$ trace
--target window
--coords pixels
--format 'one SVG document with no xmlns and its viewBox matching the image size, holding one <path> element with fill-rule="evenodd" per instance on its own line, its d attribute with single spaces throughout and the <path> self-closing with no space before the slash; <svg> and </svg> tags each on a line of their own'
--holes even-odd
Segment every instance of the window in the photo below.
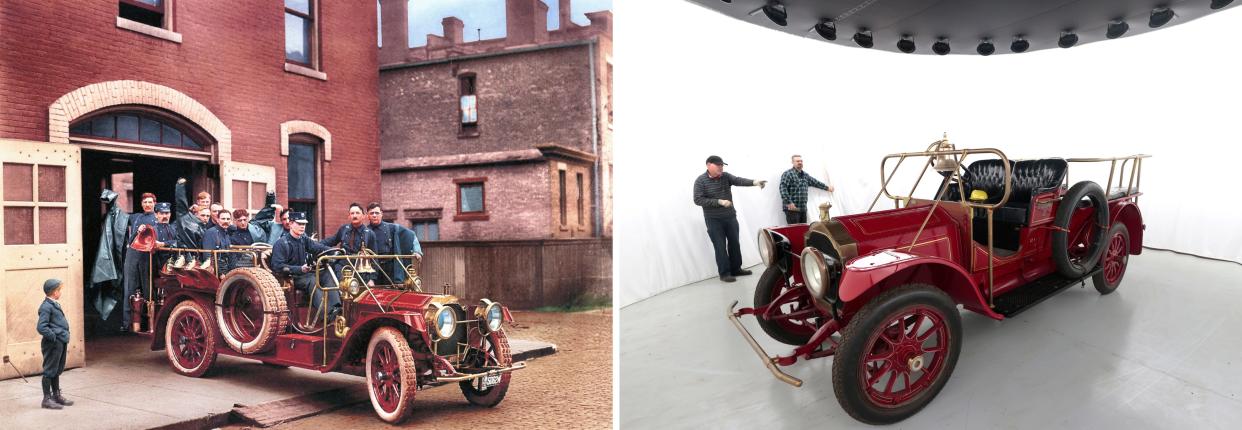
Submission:
<svg viewBox="0 0 1242 430">
<path fill-rule="evenodd" d="M 317 188 L 318 166 L 317 145 L 308 138 L 293 134 L 290 138 L 288 161 L 288 193 L 289 206 L 293 211 L 306 213 L 309 222 L 307 228 L 308 232 L 317 231 L 317 208 L 318 192 Z"/>
<path fill-rule="evenodd" d="M 168 147 L 206 152 L 203 133 L 186 124 L 170 118 L 160 117 L 148 112 L 140 111 L 117 111 L 110 112 L 80 120 L 70 127 L 70 133 L 72 137 L 90 138 Z"/>
<path fill-rule="evenodd" d="M 285 41 L 286 61 L 299 64 L 313 69 L 317 68 L 315 62 L 315 6 L 312 0 L 285 0 Z"/>
<path fill-rule="evenodd" d="M 484 182 L 487 178 L 466 178 L 453 180 L 458 189 L 457 196 L 457 213 L 454 217 L 454 221 L 488 220 L 488 215 L 486 211 Z"/>
<path fill-rule="evenodd" d="M 459 107 L 461 127 L 459 131 L 459 137 L 469 137 L 478 136 L 479 132 L 478 125 L 477 99 L 476 90 L 476 76 L 473 74 L 464 74 L 459 77 L 459 88 L 460 100 Z"/>
<path fill-rule="evenodd" d="M 439 229 L 438 220 L 434 219 L 413 219 L 411 222 L 411 226 L 420 242 L 439 240 Z"/>
<path fill-rule="evenodd" d="M 577 197 L 577 202 L 578 224 L 583 226 L 585 223 L 585 213 L 584 196 L 583 173 L 576 173 Z"/>
<path fill-rule="evenodd" d="M 559 170 L 559 180 L 560 224 L 563 226 L 567 224 L 567 202 L 566 179 L 566 170 Z"/>
<path fill-rule="evenodd" d="M 120 0 L 118 16 L 125 19 L 136 22 L 159 28 L 165 28 L 166 0 Z"/>
</svg>

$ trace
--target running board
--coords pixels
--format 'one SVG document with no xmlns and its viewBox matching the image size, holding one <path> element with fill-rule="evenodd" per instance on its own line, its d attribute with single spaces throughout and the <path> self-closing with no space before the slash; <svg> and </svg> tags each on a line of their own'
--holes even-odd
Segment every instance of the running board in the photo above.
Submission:
<svg viewBox="0 0 1242 430">
<path fill-rule="evenodd" d="M 1086 280 L 1098 273 L 1101 269 L 1097 268 L 1078 278 L 1068 278 L 1056 273 L 1051 274 L 1019 287 L 995 298 L 993 310 L 1007 318 L 1011 318 L 1054 295 L 1076 284 L 1085 285 Z"/>
</svg>

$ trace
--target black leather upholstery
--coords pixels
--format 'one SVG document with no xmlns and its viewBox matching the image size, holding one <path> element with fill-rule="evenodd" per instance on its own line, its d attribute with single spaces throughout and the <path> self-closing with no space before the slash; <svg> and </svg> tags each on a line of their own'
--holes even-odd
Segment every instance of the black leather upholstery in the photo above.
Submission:
<svg viewBox="0 0 1242 430">
<path fill-rule="evenodd" d="M 1017 228 L 1026 226 L 1029 220 L 1029 209 L 1034 196 L 1058 188 L 1064 180 L 1068 165 L 1064 159 L 1040 159 L 1010 162 L 1012 171 L 1011 194 L 1006 204 L 996 209 L 993 215 L 995 223 L 994 232 L 998 247 L 1017 249 Z M 995 203 L 1000 200 L 1004 189 L 1004 165 L 1000 159 L 979 160 L 968 166 L 963 176 L 964 188 L 968 195 L 973 190 L 984 190 L 988 195 L 987 203 Z M 975 219 L 976 239 L 986 240 L 986 216 L 981 209 Z M 953 201 L 958 199 L 959 192 L 956 184 L 950 184 L 945 199 Z"/>
</svg>

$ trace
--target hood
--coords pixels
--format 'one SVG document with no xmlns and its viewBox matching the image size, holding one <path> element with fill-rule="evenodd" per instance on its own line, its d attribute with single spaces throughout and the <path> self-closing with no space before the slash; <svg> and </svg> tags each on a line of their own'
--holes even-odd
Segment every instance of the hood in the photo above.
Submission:
<svg viewBox="0 0 1242 430">
<path fill-rule="evenodd" d="M 435 296 L 430 294 L 417 292 L 372 288 L 372 294 L 363 294 L 362 298 L 356 303 L 375 306 L 378 298 L 378 303 L 385 311 L 423 312 Z"/>
</svg>

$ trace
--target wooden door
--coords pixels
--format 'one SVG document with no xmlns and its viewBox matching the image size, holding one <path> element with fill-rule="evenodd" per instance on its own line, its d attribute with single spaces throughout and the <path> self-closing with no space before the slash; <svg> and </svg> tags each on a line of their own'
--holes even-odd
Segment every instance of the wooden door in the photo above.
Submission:
<svg viewBox="0 0 1242 430">
<path fill-rule="evenodd" d="M 66 367 L 78 367 L 84 364 L 83 307 L 83 260 L 81 225 L 81 151 L 76 145 L 0 139 L 0 226 L 0 278 L 5 281 L 0 283 L 0 354 L 10 359 L 16 368 L 26 375 L 41 373 L 40 335 L 36 331 L 38 308 L 45 296 L 41 287 L 47 278 L 58 278 L 64 283 L 60 302 L 72 327 Z M 17 377 L 14 366 L 0 361 L 0 379 Z"/>
</svg>

